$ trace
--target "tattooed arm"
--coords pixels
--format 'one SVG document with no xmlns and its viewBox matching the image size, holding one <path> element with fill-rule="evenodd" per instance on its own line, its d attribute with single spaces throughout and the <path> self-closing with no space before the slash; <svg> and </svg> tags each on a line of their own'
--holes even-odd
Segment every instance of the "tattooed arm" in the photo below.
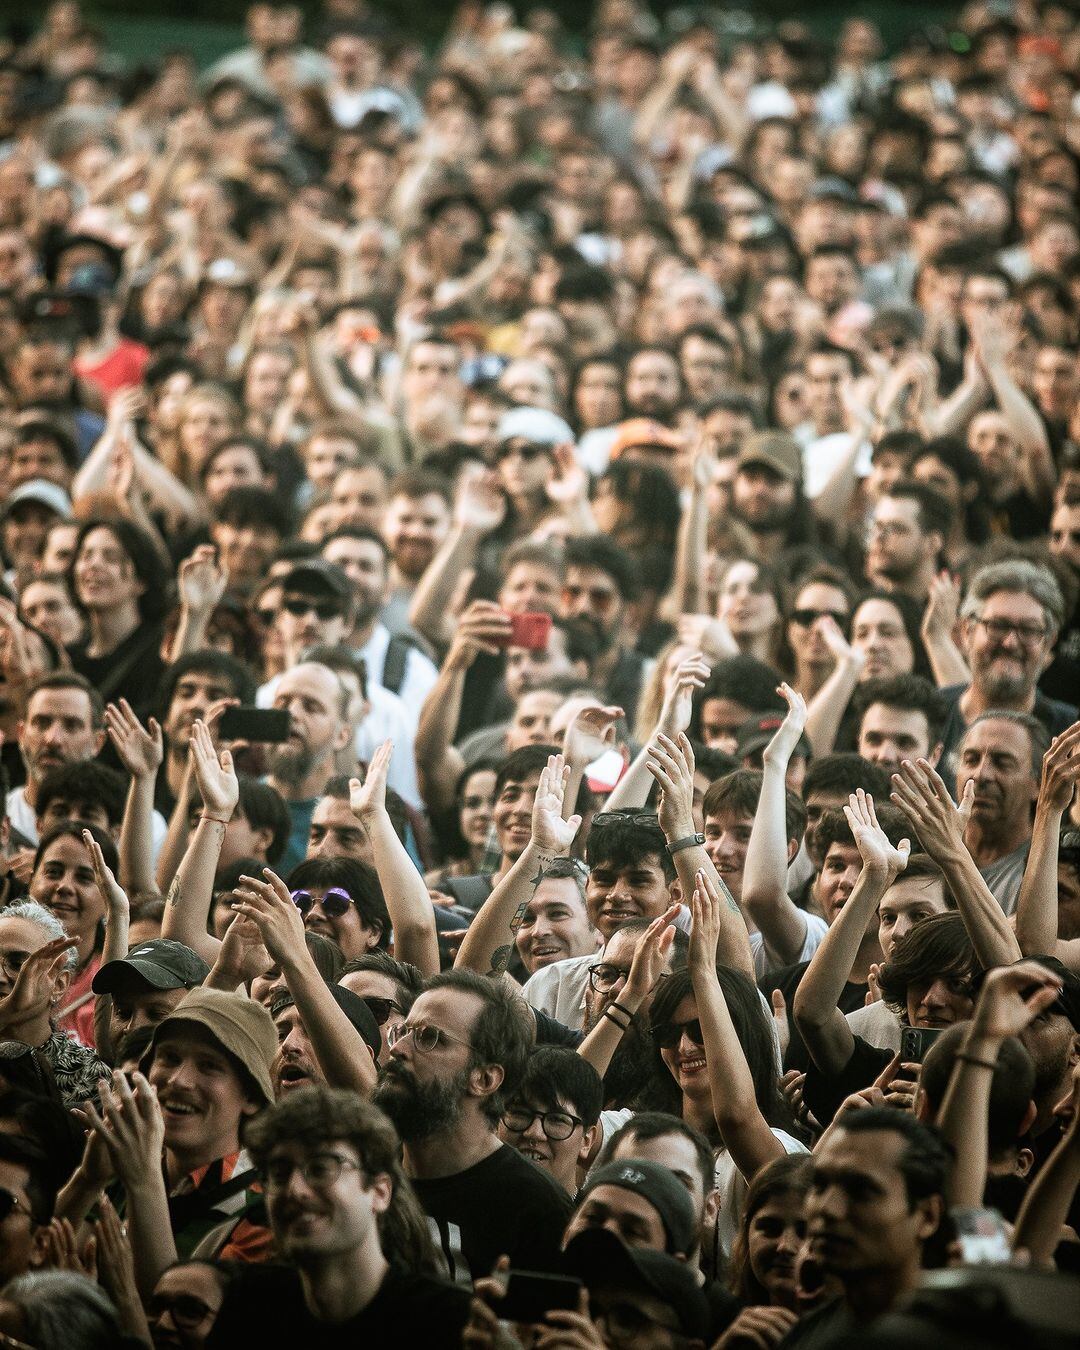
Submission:
<svg viewBox="0 0 1080 1350">
<path fill-rule="evenodd" d="M 191 753 L 195 774 L 204 804 L 198 823 L 167 893 L 161 936 L 183 943 L 213 966 L 221 943 L 207 932 L 215 874 L 226 827 L 238 800 L 238 782 L 228 751 L 217 755 L 205 723 L 195 722 L 191 738 Z"/>
<path fill-rule="evenodd" d="M 472 969 L 482 974 L 501 975 L 506 969 L 512 955 L 517 932 L 526 914 L 527 908 L 547 869 L 558 856 L 567 856 L 582 820 L 576 815 L 564 822 L 561 817 L 563 800 L 570 772 L 561 755 L 553 755 L 542 772 L 534 803 L 531 840 L 506 877 L 497 885 L 472 922 L 455 960 L 455 967 Z"/>
</svg>

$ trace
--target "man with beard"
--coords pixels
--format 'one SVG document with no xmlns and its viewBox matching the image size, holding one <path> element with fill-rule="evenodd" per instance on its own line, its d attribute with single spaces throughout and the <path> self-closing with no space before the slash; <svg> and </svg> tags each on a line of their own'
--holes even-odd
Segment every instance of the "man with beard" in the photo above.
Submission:
<svg viewBox="0 0 1080 1350">
<path fill-rule="evenodd" d="M 625 372 L 624 397 L 628 415 L 655 419 L 668 425 L 672 425 L 684 396 L 682 377 L 677 357 L 669 348 L 662 346 L 642 346 L 629 357 Z"/>
<path fill-rule="evenodd" d="M 284 797 L 292 817 L 293 827 L 280 869 L 286 873 L 304 858 L 315 804 L 334 772 L 335 754 L 347 745 L 352 734 L 348 716 L 348 695 L 338 676 L 326 666 L 308 661 L 288 671 L 280 678 L 272 706 L 290 713 L 290 728 L 287 740 L 275 748 L 270 757 L 269 783 Z"/>
<path fill-rule="evenodd" d="M 399 695 L 415 717 L 437 678 L 438 672 L 431 661 L 407 634 L 401 633 L 392 636 L 379 617 L 389 595 L 389 550 L 383 538 L 373 531 L 357 526 L 344 526 L 335 531 L 322 545 L 321 556 L 340 568 L 352 583 L 354 607 L 352 630 L 346 641 L 364 660 L 369 680 Z"/>
<path fill-rule="evenodd" d="M 901 591 L 924 603 L 928 598 L 931 584 L 937 573 L 944 541 L 950 532 L 951 510 L 946 499 L 934 489 L 922 483 L 901 481 L 890 488 L 875 504 L 871 520 L 865 568 L 867 581 L 872 585 L 890 591 Z"/>
<path fill-rule="evenodd" d="M 468 971 L 455 970 L 433 977 L 413 1004 L 407 1020 L 389 1034 L 392 1055 L 380 1074 L 373 1099 L 392 1119 L 403 1141 L 405 1170 L 433 1224 L 451 1273 L 458 1283 L 488 1274 L 501 1254 L 509 1257 L 512 1268 L 553 1270 L 570 1207 L 569 1199 L 552 1178 L 498 1138 L 496 1131 L 507 1102 L 521 1082 L 533 1036 L 530 1020 L 520 1001 L 501 984 Z"/>
<path fill-rule="evenodd" d="M 255 692 L 255 677 L 246 665 L 225 653 L 205 648 L 182 656 L 167 668 L 157 705 L 165 710 L 162 719 L 166 750 L 163 771 L 157 775 L 155 787 L 155 807 L 167 816 L 171 815 L 188 770 L 190 734 L 196 720 L 205 720 L 212 705 L 227 698 L 246 705 L 252 703 Z"/>
<path fill-rule="evenodd" d="M 449 483 L 442 476 L 429 470 L 415 469 L 405 471 L 393 479 L 390 485 L 390 500 L 381 526 L 391 559 L 390 594 L 382 610 L 382 621 L 392 634 L 407 629 L 409 607 L 418 583 L 451 529 L 451 500 Z"/>
<path fill-rule="evenodd" d="M 1014 913 L 1030 847 L 1033 824 L 1033 808 L 1039 793 L 1042 757 L 1049 748 L 1049 739 L 1044 724 L 1029 714 L 997 710 L 978 716 L 967 728 L 958 748 L 956 778 L 957 794 L 962 802 L 971 788 L 970 814 L 963 840 L 991 890 L 1006 914 Z"/>
<path fill-rule="evenodd" d="M 636 594 L 638 582 L 637 570 L 631 557 L 602 535 L 570 538 L 565 549 L 565 576 L 562 590 L 560 616 L 571 630 L 576 628 L 596 643 L 599 651 L 591 664 L 590 677 L 607 703 L 622 708 L 628 721 L 633 723 L 645 669 L 645 657 L 632 646 L 633 634 L 627 630 L 628 609 Z"/>
<path fill-rule="evenodd" d="M 316 969 L 315 976 L 331 999 L 339 1016 L 324 1016 L 309 1004 L 307 1011 L 302 1013 L 290 988 L 276 992 L 269 1007 L 280 1045 L 271 1070 L 276 1100 L 307 1086 L 327 1084 L 360 1092 L 359 1080 L 364 1079 L 364 1092 L 370 1091 L 374 1076 L 374 1067 L 381 1045 L 379 1029 L 371 1012 L 360 997 L 337 985 L 326 985 Z M 313 965 L 305 945 L 301 943 L 299 949 Z M 283 968 L 284 979 L 289 985 L 289 969 Z"/>
<path fill-rule="evenodd" d="M 946 687 L 941 691 L 948 709 L 942 737 L 944 762 L 952 768 L 953 756 L 967 725 L 982 714 L 997 709 L 1031 714 L 1045 725 L 1051 737 L 1062 734 L 1077 718 L 1077 707 L 1045 696 L 1035 685 L 1047 663 L 1064 618 L 1064 601 L 1056 581 L 1045 567 L 1020 559 L 989 565 L 975 573 L 962 606 L 963 642 L 971 672 L 971 683 Z"/>
<path fill-rule="evenodd" d="M 29 844 L 36 845 L 39 837 L 36 822 L 38 790 L 45 775 L 57 766 L 95 759 L 105 742 L 104 710 L 100 696 L 84 677 L 70 671 L 45 674 L 32 685 L 27 696 L 24 716 L 17 726 L 17 739 L 27 776 L 25 784 L 7 794 L 6 814 L 12 825 Z"/>
<path fill-rule="evenodd" d="M 760 431 L 746 437 L 738 454 L 731 489 L 731 513 L 739 542 L 755 558 L 773 563 L 785 549 L 807 542 L 813 531 L 812 513 L 802 490 L 802 454 L 796 441 L 784 431 Z"/>
</svg>

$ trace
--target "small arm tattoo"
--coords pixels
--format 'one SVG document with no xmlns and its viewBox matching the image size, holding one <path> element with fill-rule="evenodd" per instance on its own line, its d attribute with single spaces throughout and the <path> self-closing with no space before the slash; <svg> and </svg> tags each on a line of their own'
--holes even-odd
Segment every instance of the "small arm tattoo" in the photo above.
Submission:
<svg viewBox="0 0 1080 1350">
<path fill-rule="evenodd" d="M 182 897 L 179 872 L 174 877 L 169 887 L 166 898 L 166 906 L 171 908 L 177 905 Z"/>
</svg>

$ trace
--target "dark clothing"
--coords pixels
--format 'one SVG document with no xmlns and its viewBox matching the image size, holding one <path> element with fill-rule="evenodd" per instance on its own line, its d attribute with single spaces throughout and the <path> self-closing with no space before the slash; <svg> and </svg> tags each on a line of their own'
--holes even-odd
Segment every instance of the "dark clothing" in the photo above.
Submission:
<svg viewBox="0 0 1080 1350">
<path fill-rule="evenodd" d="M 810 1057 L 800 1032 L 795 1022 L 793 1010 L 797 989 L 810 963 L 804 961 L 768 972 L 758 980 L 758 985 L 767 1000 L 775 989 L 781 990 L 785 1000 L 790 1039 L 784 1062 L 785 1069 L 806 1070 L 810 1063 Z M 836 1005 L 845 1015 L 865 1006 L 867 984 L 847 982 Z"/>
<path fill-rule="evenodd" d="M 944 779 L 951 788 L 955 784 L 955 754 L 967 726 L 959 705 L 961 696 L 969 686 L 956 684 L 939 691 L 947 707 L 946 717 L 942 737 L 943 749 L 941 759 Z M 1047 728 L 1051 737 L 1060 735 L 1077 719 L 1078 713 L 1076 706 L 1048 697 L 1037 688 L 1032 712 Z"/>
<path fill-rule="evenodd" d="M 780 1343 L 779 1350 L 830 1350 L 840 1338 L 853 1332 L 858 1328 L 854 1318 L 844 1299 L 834 1299 L 802 1319 Z"/>
<path fill-rule="evenodd" d="M 812 1061 L 807 1069 L 803 1092 L 804 1102 L 822 1126 L 826 1126 L 833 1118 L 846 1097 L 871 1085 L 893 1058 L 892 1052 L 872 1046 L 860 1037 L 855 1035 L 852 1057 L 840 1072 L 825 1077 Z"/>
<path fill-rule="evenodd" d="M 445 879 L 440 889 L 452 897 L 459 906 L 475 915 L 493 891 L 493 876 L 486 874 L 473 874 L 465 877 L 450 877 Z"/>
<path fill-rule="evenodd" d="M 447 1177 L 413 1181 L 414 1190 L 437 1231 L 437 1244 L 441 1247 L 452 1277 L 458 1283 L 489 1275 L 499 1255 L 508 1254 L 512 1267 L 539 1271 L 556 1269 L 563 1231 L 572 1208 L 571 1200 L 549 1175 L 505 1143 L 492 1154 L 468 1169 Z"/>
<path fill-rule="evenodd" d="M 576 1050 L 584 1038 L 584 1034 L 568 1027 L 540 1009 L 533 1009 L 536 1023 L 536 1045 L 562 1045 Z"/>
<path fill-rule="evenodd" d="M 299 1275 L 292 1267 L 263 1265 L 242 1268 L 230 1286 L 207 1343 L 208 1350 L 233 1350 L 240 1346 L 257 1346 L 261 1350 L 295 1350 L 306 1346 L 329 1350 L 371 1349 L 422 1346 L 427 1350 L 457 1350 L 471 1301 L 466 1291 L 426 1275 L 390 1269 L 372 1302 L 358 1315 L 338 1325 L 317 1320 L 305 1305 Z"/>
<path fill-rule="evenodd" d="M 638 701 L 641 693 L 647 659 L 640 651 L 623 648 L 608 679 L 604 692 L 607 703 L 623 708 L 627 723 L 632 726 L 635 721 Z"/>
<path fill-rule="evenodd" d="M 108 656 L 90 658 L 85 644 L 77 644 L 68 649 L 73 669 L 88 679 L 106 702 L 115 702 L 125 697 L 142 721 L 153 711 L 159 684 L 165 669 L 160 653 L 162 630 L 160 623 L 139 624 Z"/>
</svg>

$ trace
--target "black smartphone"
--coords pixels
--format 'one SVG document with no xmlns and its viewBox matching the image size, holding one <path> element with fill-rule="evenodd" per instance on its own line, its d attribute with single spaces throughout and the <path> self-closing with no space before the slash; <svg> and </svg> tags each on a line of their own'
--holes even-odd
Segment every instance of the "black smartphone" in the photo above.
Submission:
<svg viewBox="0 0 1080 1350">
<path fill-rule="evenodd" d="M 226 708 L 219 725 L 219 737 L 225 741 L 241 740 L 253 743 L 270 743 L 286 741 L 290 728 L 290 713 L 283 709 L 267 709 L 243 705 Z"/>
<path fill-rule="evenodd" d="M 900 1052 L 901 1056 L 901 1064 L 908 1063 L 922 1063 L 926 1053 L 942 1033 L 942 1029 L 918 1028 L 904 1027 L 902 1031 Z"/>
<path fill-rule="evenodd" d="M 510 1270 L 506 1294 L 503 1299 L 494 1301 L 492 1305 L 500 1319 L 527 1324 L 541 1323 L 549 1311 L 557 1309 L 578 1310 L 582 1282 L 579 1278 L 531 1271 Z"/>
</svg>

